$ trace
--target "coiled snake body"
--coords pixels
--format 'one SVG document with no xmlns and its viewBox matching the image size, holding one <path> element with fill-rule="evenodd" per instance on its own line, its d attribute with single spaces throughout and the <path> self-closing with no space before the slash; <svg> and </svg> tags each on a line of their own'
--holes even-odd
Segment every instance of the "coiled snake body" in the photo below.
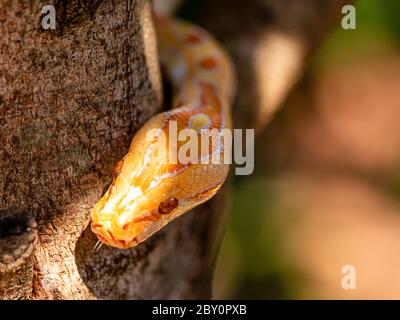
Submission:
<svg viewBox="0 0 400 320">
<path fill-rule="evenodd" d="M 233 67 L 228 56 L 220 45 L 202 29 L 189 23 L 169 18 L 155 18 L 160 58 L 172 84 L 174 94 L 172 110 L 157 115 L 149 120 L 134 136 L 128 153 L 115 167 L 112 182 L 106 193 L 93 208 L 91 229 L 102 243 L 119 248 L 130 248 L 142 242 L 171 221 L 194 207 L 210 199 L 218 190 L 225 180 L 229 169 L 229 163 L 196 163 L 195 161 L 187 163 L 170 163 L 163 160 L 171 151 L 161 139 L 149 138 L 148 133 L 155 130 L 162 130 L 168 141 L 172 139 L 169 128 L 171 122 L 175 122 L 177 131 L 187 128 L 194 129 L 199 136 L 202 129 L 222 129 L 231 127 L 230 106 L 233 100 L 235 81 Z M 217 154 L 223 157 L 227 151 L 221 141 L 211 135 L 211 140 L 215 142 L 209 156 Z M 181 141 L 177 143 L 178 150 L 185 143 Z"/>
</svg>

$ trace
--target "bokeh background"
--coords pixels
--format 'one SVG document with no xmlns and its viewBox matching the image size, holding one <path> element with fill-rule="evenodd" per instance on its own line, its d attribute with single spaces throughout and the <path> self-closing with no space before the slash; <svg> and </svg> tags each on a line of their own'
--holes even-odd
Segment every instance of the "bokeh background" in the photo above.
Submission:
<svg viewBox="0 0 400 320">
<path fill-rule="evenodd" d="M 255 148 L 256 157 L 255 174 L 247 177 L 235 177 L 230 207 L 230 218 L 218 260 L 214 283 L 214 298 L 305 298 L 328 299 L 335 298 L 400 299 L 400 2 L 396 0 L 367 0 L 356 2 L 357 30 L 344 30 L 339 26 L 324 42 L 310 60 L 303 77 L 260 138 Z M 353 265 L 356 270 L 356 290 L 344 290 L 341 286 L 342 277 L 341 268 L 345 265 Z"/>
<path fill-rule="evenodd" d="M 381 299 L 400 299 L 400 0 L 364 0 L 354 2 L 357 14 L 357 30 L 342 30 L 339 22 L 335 30 L 329 34 L 308 61 L 304 74 L 279 111 L 259 137 L 255 148 L 256 162 L 253 176 L 233 177 L 228 223 L 217 262 L 213 287 L 214 298 L 297 299 L 301 298 L 324 299 L 340 298 Z M 340 271 L 344 265 L 353 265 L 356 271 L 356 290 L 344 290 L 341 285 L 343 275 Z M 197 0 L 185 6 L 189 15 L 202 6 Z"/>
</svg>

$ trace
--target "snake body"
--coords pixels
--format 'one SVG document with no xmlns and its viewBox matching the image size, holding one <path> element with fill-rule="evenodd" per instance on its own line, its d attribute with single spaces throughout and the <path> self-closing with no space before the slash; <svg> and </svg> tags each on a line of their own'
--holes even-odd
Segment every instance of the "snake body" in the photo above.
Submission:
<svg viewBox="0 0 400 320">
<path fill-rule="evenodd" d="M 155 18 L 160 60 L 172 85 L 173 96 L 172 109 L 154 116 L 135 134 L 128 152 L 122 160 L 118 162 L 114 170 L 112 183 L 104 195 L 93 208 L 91 216 L 92 220 L 91 228 L 101 242 L 117 248 L 131 248 L 144 241 L 171 221 L 214 196 L 228 176 L 229 164 L 223 163 L 169 163 L 163 160 L 172 151 L 158 138 L 149 138 L 148 132 L 161 129 L 169 142 L 171 138 L 169 128 L 170 121 L 175 121 L 178 132 L 186 128 L 195 129 L 199 136 L 202 129 L 218 129 L 231 128 L 230 108 L 234 94 L 235 80 L 233 68 L 230 58 L 216 40 L 201 28 L 187 22 L 170 18 Z M 223 156 L 226 151 L 221 141 L 211 135 L 211 140 L 216 142 L 210 150 L 210 154 Z M 185 142 L 178 142 L 177 148 L 182 147 Z"/>
</svg>

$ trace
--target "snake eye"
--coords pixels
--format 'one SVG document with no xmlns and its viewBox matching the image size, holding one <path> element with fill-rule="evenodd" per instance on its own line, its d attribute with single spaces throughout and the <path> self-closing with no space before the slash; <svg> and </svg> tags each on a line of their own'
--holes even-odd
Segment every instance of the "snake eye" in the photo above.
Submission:
<svg viewBox="0 0 400 320">
<path fill-rule="evenodd" d="M 177 208 L 179 202 L 178 199 L 171 197 L 161 202 L 158 210 L 160 214 L 167 214 L 169 213 L 176 208 Z"/>
</svg>

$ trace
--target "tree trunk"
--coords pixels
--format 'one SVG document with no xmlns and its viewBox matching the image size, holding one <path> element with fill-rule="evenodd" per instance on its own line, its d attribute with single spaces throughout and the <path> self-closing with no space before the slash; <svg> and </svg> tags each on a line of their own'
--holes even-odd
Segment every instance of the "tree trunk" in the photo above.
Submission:
<svg viewBox="0 0 400 320">
<path fill-rule="evenodd" d="M 93 248 L 97 240 L 88 227 L 91 208 L 111 179 L 112 166 L 127 152 L 133 134 L 150 117 L 160 111 L 162 91 L 150 4 L 144 0 L 60 0 L 56 1 L 0 0 L 0 146 L 0 297 L 4 299 L 87 299 L 104 298 L 115 299 L 158 298 L 207 298 L 210 294 L 210 264 L 212 256 L 212 245 L 223 196 L 176 221 L 145 243 L 131 250 L 119 250 L 104 246 L 96 253 Z M 42 7 L 48 4 L 54 5 L 57 16 L 57 30 L 41 29 Z"/>
</svg>

